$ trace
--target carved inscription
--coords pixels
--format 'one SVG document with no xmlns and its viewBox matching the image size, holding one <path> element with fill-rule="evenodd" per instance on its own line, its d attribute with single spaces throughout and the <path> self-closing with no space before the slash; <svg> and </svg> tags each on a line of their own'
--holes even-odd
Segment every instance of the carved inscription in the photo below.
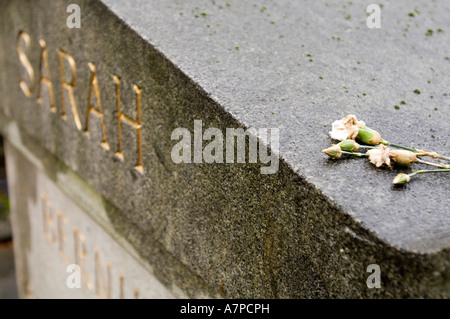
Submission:
<svg viewBox="0 0 450 319">
<path fill-rule="evenodd" d="M 46 86 L 50 100 L 50 110 L 55 114 L 57 110 L 55 103 L 53 87 L 52 83 L 50 79 L 50 72 L 48 62 L 48 55 L 45 41 L 41 39 L 39 42 L 41 47 L 40 66 L 40 76 L 38 94 L 38 100 L 37 98 L 38 103 L 42 103 L 42 91 L 44 86 Z"/>
<path fill-rule="evenodd" d="M 19 85 L 24 94 L 28 97 L 32 96 L 34 88 L 34 83 L 35 81 L 33 68 L 23 48 L 24 46 L 26 51 L 30 45 L 30 38 L 28 34 L 22 31 L 18 34 L 17 43 L 17 50 L 19 57 L 21 63 L 28 78 L 28 85 L 25 80 L 21 78 L 19 82 Z"/>
<path fill-rule="evenodd" d="M 143 174 L 142 158 L 141 147 L 141 98 L 142 90 L 135 84 L 133 88 L 136 94 L 137 120 L 134 120 L 122 113 L 121 108 L 120 83 L 120 79 L 118 76 L 114 76 L 114 80 L 116 84 L 117 107 L 117 111 L 118 149 L 115 154 L 119 158 L 123 161 L 124 157 L 122 151 L 122 149 L 121 120 L 127 123 L 136 129 L 137 135 L 138 162 L 135 168 Z"/>
<path fill-rule="evenodd" d="M 133 296 L 126 296 L 124 292 L 125 282 L 125 278 L 122 273 L 117 278 L 113 278 L 112 273 L 113 266 L 111 262 L 102 260 L 100 250 L 96 247 L 90 247 L 88 239 L 84 233 L 75 225 L 71 225 L 69 220 L 62 210 L 53 206 L 47 195 L 44 192 L 41 196 L 42 206 L 43 234 L 44 237 L 50 245 L 55 247 L 63 261 L 68 264 L 75 263 L 80 267 L 81 275 L 81 284 L 90 291 L 93 291 L 98 298 L 127 298 L 131 297 L 138 298 L 139 294 L 138 290 L 134 289 Z M 73 247 L 68 247 L 66 244 L 69 234 L 64 231 L 71 228 L 73 239 Z M 94 261 L 95 268 L 94 273 L 90 272 L 87 266 L 88 260 Z M 117 297 L 112 295 L 112 287 L 113 283 L 117 284 L 119 288 Z M 73 259 L 69 257 L 71 250 Z"/>
<path fill-rule="evenodd" d="M 99 89 L 98 82 L 95 65 L 92 63 L 88 63 L 89 67 L 91 71 L 91 76 L 89 88 L 88 103 L 86 118 L 85 132 L 89 135 L 89 120 L 91 112 L 99 116 L 100 118 L 100 123 L 102 128 L 103 138 L 101 144 L 106 150 L 110 149 L 109 145 L 107 141 L 106 132 L 103 116 L 102 109 L 102 105 L 100 97 L 100 93 Z M 98 107 L 98 110 L 93 107 L 92 102 L 92 96 L 93 92 L 96 99 Z"/>
<path fill-rule="evenodd" d="M 87 102 L 86 117 L 83 125 L 78 111 L 78 107 L 75 97 L 77 80 L 77 63 L 70 53 L 58 48 L 57 50 L 59 62 L 59 83 L 61 92 L 60 115 L 64 121 L 68 121 L 68 110 L 70 110 L 76 127 L 78 131 L 83 132 L 85 136 L 90 137 L 89 127 L 93 119 L 92 115 L 97 116 L 101 129 L 102 137 L 99 143 L 105 151 L 111 151 L 106 129 L 108 125 L 105 120 L 98 77 L 95 64 L 89 61 L 88 66 L 90 70 L 89 90 L 86 98 Z M 143 89 L 134 84 L 133 89 L 136 100 L 136 114 L 134 118 L 122 112 L 121 89 L 121 80 L 119 76 L 113 74 L 112 81 L 116 95 L 116 105 L 117 149 L 113 154 L 123 162 L 127 160 L 124 155 L 123 150 L 122 124 L 126 124 L 135 130 L 137 138 L 136 153 L 134 167 L 139 173 L 144 174 L 144 169 L 142 159 L 142 132 L 141 109 L 141 98 Z M 33 98 L 35 83 L 35 73 L 27 55 L 31 40 L 30 36 L 22 30 L 17 37 L 16 47 L 22 69 L 19 84 L 22 91 L 28 98 Z M 43 92 L 47 91 L 49 98 L 49 108 L 51 112 L 56 113 L 58 108 L 54 94 L 54 85 L 51 80 L 51 72 L 48 60 L 48 49 L 45 40 L 39 39 L 40 50 L 38 87 L 36 100 L 39 104 L 43 104 Z"/>
<path fill-rule="evenodd" d="M 82 128 L 74 95 L 74 88 L 76 84 L 76 65 L 75 61 L 71 55 L 61 50 L 58 50 L 59 56 L 59 69 L 61 89 L 61 115 L 64 120 L 67 120 L 66 109 L 66 96 L 68 97 L 77 129 L 81 131 Z M 64 77 L 64 68 L 65 60 L 70 65 L 71 75 L 70 81 L 66 81 Z"/>
</svg>

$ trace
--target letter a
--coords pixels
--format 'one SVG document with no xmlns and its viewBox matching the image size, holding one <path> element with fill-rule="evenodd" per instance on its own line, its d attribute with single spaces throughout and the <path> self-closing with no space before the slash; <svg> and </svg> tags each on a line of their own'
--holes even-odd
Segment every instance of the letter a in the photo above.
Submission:
<svg viewBox="0 0 450 319">
<path fill-rule="evenodd" d="M 66 272 L 71 273 L 68 277 L 66 281 L 66 284 L 68 288 L 80 288 L 81 286 L 81 273 L 80 266 L 76 264 L 69 264 L 66 269 Z"/>
<path fill-rule="evenodd" d="M 366 283 L 368 287 L 368 288 L 372 289 L 373 288 L 381 288 L 381 282 L 380 273 L 381 273 L 379 265 L 375 264 L 370 264 L 367 268 L 366 272 L 372 273 L 367 279 Z"/>
<path fill-rule="evenodd" d="M 173 162 L 177 164 L 182 163 L 191 163 L 191 133 L 185 128 L 177 128 L 173 130 L 171 136 L 171 140 L 176 140 L 181 136 L 183 139 L 173 146 L 171 152 L 171 158 Z M 180 150 L 183 153 L 180 156 Z"/>
<path fill-rule="evenodd" d="M 375 4 L 370 4 L 367 8 L 367 13 L 371 13 L 367 18 L 366 23 L 368 28 L 381 28 L 381 10 L 379 5 Z"/>
<path fill-rule="evenodd" d="M 66 12 L 69 13 L 73 13 L 69 15 L 66 22 L 68 28 L 81 28 L 81 23 L 80 6 L 76 4 L 70 4 L 67 8 Z"/>
</svg>

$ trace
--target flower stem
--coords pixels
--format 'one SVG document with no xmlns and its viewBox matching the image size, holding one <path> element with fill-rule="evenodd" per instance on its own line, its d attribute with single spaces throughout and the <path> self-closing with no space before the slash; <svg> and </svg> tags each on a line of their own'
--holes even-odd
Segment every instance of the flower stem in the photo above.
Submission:
<svg viewBox="0 0 450 319">
<path fill-rule="evenodd" d="M 350 155 L 358 157 L 368 157 L 369 155 L 364 153 L 350 152 L 346 151 L 342 151 L 342 154 Z"/>
<path fill-rule="evenodd" d="M 418 156 L 427 156 L 441 159 L 445 160 L 450 161 L 450 157 L 445 156 L 435 153 L 432 156 L 433 152 L 426 152 L 419 150 L 415 148 L 406 147 L 388 142 L 388 141 L 383 140 L 380 144 L 384 144 L 385 145 L 394 147 L 406 150 L 411 151 L 415 153 L 425 153 L 421 155 Z"/>
<path fill-rule="evenodd" d="M 420 159 L 417 159 L 417 162 L 428 165 L 438 167 L 442 169 L 450 169 L 450 165 L 439 164 L 430 162 L 424 161 Z"/>
<path fill-rule="evenodd" d="M 411 151 L 417 153 L 417 150 L 414 148 L 405 147 L 400 145 L 394 144 L 384 140 L 380 143 L 388 146 L 390 146 L 406 150 Z"/>
<path fill-rule="evenodd" d="M 443 159 L 445 160 L 450 161 L 450 158 L 436 153 L 437 152 L 426 152 L 422 150 L 417 150 L 419 149 L 415 150 L 418 152 L 417 156 L 428 156 L 434 158 Z"/>
<path fill-rule="evenodd" d="M 441 155 L 437 154 L 438 158 L 443 159 L 449 161 L 450 161 L 450 157 L 448 157 Z"/>
<path fill-rule="evenodd" d="M 407 175 L 410 177 L 420 174 L 431 173 L 439 173 L 446 172 L 450 173 L 450 169 L 435 169 L 431 170 L 419 170 L 413 171 L 413 173 Z"/>
<path fill-rule="evenodd" d="M 359 148 L 364 149 L 377 149 L 380 147 L 374 146 L 364 145 L 360 145 Z"/>
</svg>

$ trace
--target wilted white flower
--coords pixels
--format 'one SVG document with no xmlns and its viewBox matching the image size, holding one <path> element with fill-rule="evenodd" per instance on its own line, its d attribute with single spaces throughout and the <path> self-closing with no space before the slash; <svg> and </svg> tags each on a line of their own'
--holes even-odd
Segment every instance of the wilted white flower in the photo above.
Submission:
<svg viewBox="0 0 450 319">
<path fill-rule="evenodd" d="M 416 153 L 406 150 L 394 150 L 389 148 L 382 144 L 380 144 L 379 148 L 367 151 L 369 158 L 370 162 L 379 167 L 384 164 L 389 167 L 391 166 L 391 161 L 400 166 L 410 166 L 414 163 L 418 162 L 418 157 L 417 159 Z"/>
<path fill-rule="evenodd" d="M 414 163 L 418 161 L 416 154 L 410 151 L 406 150 L 391 150 L 389 155 L 392 160 L 397 164 L 401 166 L 410 166 Z"/>
<path fill-rule="evenodd" d="M 384 145 L 381 144 L 378 149 L 372 149 L 366 152 L 369 156 L 369 159 L 371 163 L 378 167 L 382 166 L 384 164 L 389 167 L 391 167 L 390 162 L 390 149 Z"/>
<path fill-rule="evenodd" d="M 350 114 L 340 120 L 334 121 L 332 124 L 332 131 L 329 132 L 331 138 L 341 141 L 348 139 L 354 139 L 358 136 L 359 128 L 365 127 L 365 123 L 362 121 L 358 121 L 355 115 Z"/>
</svg>

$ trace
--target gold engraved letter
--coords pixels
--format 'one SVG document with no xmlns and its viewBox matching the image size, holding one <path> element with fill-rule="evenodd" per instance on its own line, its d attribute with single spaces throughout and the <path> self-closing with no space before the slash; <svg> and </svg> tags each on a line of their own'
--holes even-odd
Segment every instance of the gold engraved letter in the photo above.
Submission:
<svg viewBox="0 0 450 319">
<path fill-rule="evenodd" d="M 44 236 L 51 244 L 55 243 L 56 239 L 55 231 L 54 226 L 54 222 L 53 217 L 51 213 L 51 204 L 48 198 L 45 194 L 42 194 L 41 197 L 42 201 L 43 223 L 43 228 Z"/>
<path fill-rule="evenodd" d="M 50 110 L 54 113 L 56 112 L 56 108 L 54 98 L 54 94 L 53 87 L 52 83 L 50 79 L 50 74 L 48 62 L 48 56 L 46 47 L 46 43 L 42 38 L 39 42 L 41 47 L 40 66 L 40 76 L 37 101 L 41 104 L 42 102 L 42 87 L 44 83 L 47 87 L 49 96 L 50 104 Z"/>
<path fill-rule="evenodd" d="M 79 265 L 81 270 L 81 273 L 84 274 L 83 278 L 86 285 L 89 290 L 93 290 L 93 285 L 89 277 L 88 272 L 86 265 L 86 253 L 87 255 L 86 245 L 85 241 L 86 241 L 84 234 L 80 232 L 80 230 L 76 227 L 73 228 L 74 233 L 75 253 L 75 264 Z"/>
<path fill-rule="evenodd" d="M 106 294 L 104 294 L 107 299 L 111 299 L 111 285 L 112 281 L 111 274 L 111 263 L 107 263 L 107 268 L 106 279 L 103 271 L 101 265 L 100 260 L 99 253 L 96 249 L 95 252 L 95 285 L 96 289 L 95 289 L 97 297 L 102 297 L 101 289 Z"/>
<path fill-rule="evenodd" d="M 122 299 L 124 299 L 124 276 L 122 275 L 120 275 L 120 294 L 119 298 Z"/>
<path fill-rule="evenodd" d="M 136 129 L 137 135 L 137 147 L 138 157 L 137 164 L 135 167 L 136 170 L 143 174 L 144 172 L 142 161 L 141 138 L 141 96 L 142 90 L 136 85 L 133 86 L 136 96 L 137 116 L 137 120 L 132 119 L 121 112 L 120 84 L 120 79 L 118 76 L 114 76 L 114 80 L 116 84 L 117 104 L 117 114 L 118 136 L 118 149 L 115 155 L 123 161 L 124 157 L 122 151 L 121 120 L 127 123 Z"/>
<path fill-rule="evenodd" d="M 101 103 L 100 94 L 98 83 L 98 78 L 97 78 L 95 65 L 89 62 L 88 64 L 91 70 L 91 78 L 89 87 L 88 104 L 86 116 L 86 124 L 85 131 L 88 135 L 89 131 L 89 123 L 90 113 L 92 112 L 100 117 L 100 121 L 102 129 L 103 134 L 103 138 L 101 144 L 106 150 L 111 149 L 107 141 L 106 132 L 103 116 Z M 98 107 L 98 110 L 92 106 L 92 94 L 93 90 L 94 92 Z"/>
<path fill-rule="evenodd" d="M 32 96 L 34 89 L 35 81 L 34 72 L 31 64 L 28 58 L 25 54 L 22 48 L 21 43 L 22 38 L 25 44 L 25 48 L 28 48 L 30 44 L 30 38 L 28 34 L 22 31 L 18 33 L 17 42 L 17 50 L 21 64 L 22 64 L 28 76 L 29 80 L 29 86 L 22 78 L 19 82 L 19 85 L 24 94 L 28 97 Z"/>
<path fill-rule="evenodd" d="M 66 237 L 64 233 L 64 224 L 67 224 L 67 219 L 63 212 L 58 210 L 56 213 L 57 215 L 58 238 L 58 242 L 59 248 L 58 248 L 60 255 L 66 263 L 71 264 L 70 260 L 67 256 L 64 251 L 64 244 L 66 241 Z"/>
<path fill-rule="evenodd" d="M 59 65 L 61 88 L 61 98 L 62 102 L 61 107 L 61 114 L 63 119 L 67 119 L 66 111 L 65 106 L 65 91 L 69 92 L 68 93 L 74 118 L 75 123 L 78 130 L 82 130 L 80 119 L 78 113 L 73 91 L 76 83 L 76 65 L 73 57 L 69 54 L 61 50 L 58 50 L 59 56 Z M 72 78 L 70 82 L 66 82 L 64 79 L 64 58 L 68 62 L 71 68 L 72 74 Z"/>
</svg>

